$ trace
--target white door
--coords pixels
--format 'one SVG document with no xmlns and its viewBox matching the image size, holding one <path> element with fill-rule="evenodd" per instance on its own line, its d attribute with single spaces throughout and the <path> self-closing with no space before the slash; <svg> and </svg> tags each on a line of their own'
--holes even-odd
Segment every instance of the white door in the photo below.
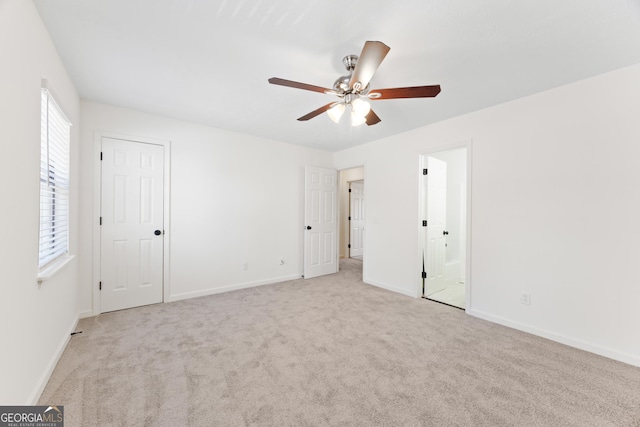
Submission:
<svg viewBox="0 0 640 427">
<path fill-rule="evenodd" d="M 101 229 L 101 312 L 105 312 L 162 302 L 163 298 L 163 242 L 164 146 L 109 138 L 102 138 Z"/>
<path fill-rule="evenodd" d="M 446 226 L 446 183 L 447 165 L 444 161 L 431 157 L 427 157 L 427 165 L 428 173 L 426 177 L 426 216 L 427 224 L 425 236 L 425 249 L 427 280 L 425 286 L 426 297 L 445 288 L 445 273 L 444 269 L 446 253 L 446 238 L 445 234 Z"/>
<path fill-rule="evenodd" d="M 350 184 L 350 257 L 363 256 L 364 238 L 364 183 L 360 182 L 354 182 Z"/>
<path fill-rule="evenodd" d="M 309 278 L 338 272 L 337 253 L 337 170 L 306 166 L 305 171 L 305 225 L 304 248 L 304 277 Z"/>
</svg>

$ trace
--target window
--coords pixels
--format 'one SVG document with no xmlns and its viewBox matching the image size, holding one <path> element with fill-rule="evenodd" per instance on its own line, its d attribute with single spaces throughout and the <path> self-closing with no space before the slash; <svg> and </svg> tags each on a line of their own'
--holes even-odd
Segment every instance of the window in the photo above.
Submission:
<svg viewBox="0 0 640 427">
<path fill-rule="evenodd" d="M 59 107 L 47 89 L 43 87 L 41 102 L 41 150 L 40 173 L 40 220 L 39 243 L 39 268 L 41 269 L 61 257 L 68 253 L 69 235 L 69 160 L 70 130 L 71 124 Z"/>
</svg>

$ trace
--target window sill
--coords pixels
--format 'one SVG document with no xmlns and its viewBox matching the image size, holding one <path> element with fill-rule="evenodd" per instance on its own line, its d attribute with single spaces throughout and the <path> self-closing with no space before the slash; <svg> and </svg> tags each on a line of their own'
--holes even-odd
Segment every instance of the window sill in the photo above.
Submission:
<svg viewBox="0 0 640 427">
<path fill-rule="evenodd" d="M 61 257 L 45 267 L 45 268 L 41 270 L 37 276 L 37 280 L 38 284 L 39 284 L 52 278 L 68 264 L 76 255 L 67 255 Z"/>
</svg>

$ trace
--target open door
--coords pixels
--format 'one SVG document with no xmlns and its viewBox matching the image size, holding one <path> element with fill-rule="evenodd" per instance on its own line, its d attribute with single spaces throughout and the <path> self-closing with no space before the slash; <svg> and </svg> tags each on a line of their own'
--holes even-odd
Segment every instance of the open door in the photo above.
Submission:
<svg viewBox="0 0 640 427">
<path fill-rule="evenodd" d="M 349 257 L 360 257 L 362 260 L 364 243 L 364 182 L 351 182 L 349 191 L 350 203 L 350 214 L 349 219 L 350 231 L 349 235 L 350 239 L 350 247 Z"/>
<path fill-rule="evenodd" d="M 306 166 L 305 171 L 305 214 L 304 259 L 303 272 L 305 279 L 338 272 L 337 239 L 337 170 Z"/>
<path fill-rule="evenodd" d="M 428 175 L 425 175 L 427 192 L 426 203 L 426 216 L 427 224 L 425 236 L 425 251 L 427 276 L 425 292 L 426 297 L 444 289 L 446 284 L 445 275 L 446 243 L 446 218 L 447 162 L 428 156 L 427 162 Z"/>
</svg>

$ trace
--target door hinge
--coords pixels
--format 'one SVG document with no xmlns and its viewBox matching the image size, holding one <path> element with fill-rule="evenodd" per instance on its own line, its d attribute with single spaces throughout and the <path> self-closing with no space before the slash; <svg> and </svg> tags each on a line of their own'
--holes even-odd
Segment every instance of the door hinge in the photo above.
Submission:
<svg viewBox="0 0 640 427">
<path fill-rule="evenodd" d="M 422 222 L 422 226 L 425 227 L 427 227 L 427 220 L 423 220 Z"/>
<path fill-rule="evenodd" d="M 427 273 L 423 271 L 421 274 L 422 279 L 426 279 L 427 277 Z"/>
<path fill-rule="evenodd" d="M 428 169 L 424 168 L 426 169 L 423 169 L 423 175 L 428 175 Z"/>
<path fill-rule="evenodd" d="M 99 285 L 99 290 L 102 290 L 102 283 L 100 280 Z"/>
<path fill-rule="evenodd" d="M 351 246 L 352 245 L 348 244 L 348 248 L 351 248 Z"/>
<path fill-rule="evenodd" d="M 351 221 L 351 217 L 349 215 L 348 220 Z"/>
<path fill-rule="evenodd" d="M 352 192 L 351 188 L 347 191 L 350 193 Z"/>
<path fill-rule="evenodd" d="M 99 225 L 102 225 L 102 217 L 100 217 L 99 220 Z"/>
<path fill-rule="evenodd" d="M 100 155 L 100 159 L 102 162 L 103 158 L 103 152 L 101 152 Z"/>
</svg>

